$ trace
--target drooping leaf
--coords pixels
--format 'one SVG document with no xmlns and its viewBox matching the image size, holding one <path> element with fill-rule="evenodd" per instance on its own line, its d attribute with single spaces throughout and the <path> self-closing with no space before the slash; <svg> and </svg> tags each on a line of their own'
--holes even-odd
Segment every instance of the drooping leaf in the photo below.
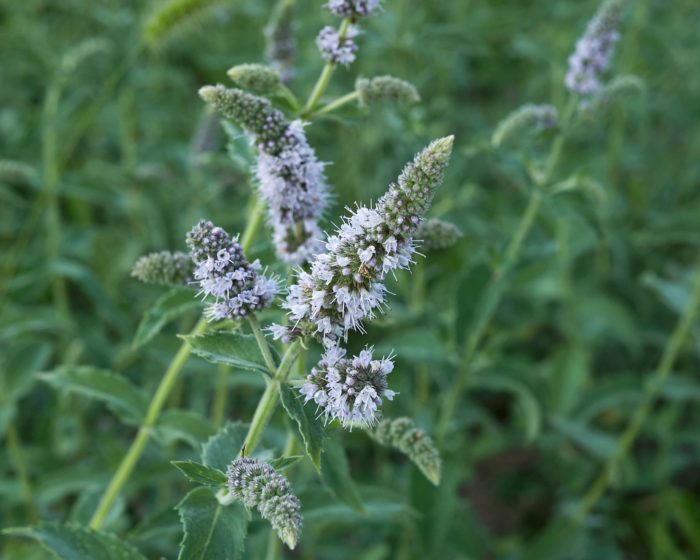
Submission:
<svg viewBox="0 0 700 560">
<path fill-rule="evenodd" d="M 58 558 L 69 560 L 145 560 L 145 557 L 123 539 L 111 534 L 94 530 L 75 524 L 46 523 L 35 527 L 25 527 L 5 529 L 3 533 L 9 535 L 29 538 L 36 541 Z"/>
<path fill-rule="evenodd" d="M 233 367 L 261 372 L 269 376 L 270 372 L 265 363 L 254 336 L 234 331 L 230 332 L 219 331 L 196 336 L 183 334 L 182 338 L 188 341 L 192 347 L 192 351 L 197 355 L 211 362 L 229 365 Z"/>
<path fill-rule="evenodd" d="M 238 502 L 225 506 L 221 505 L 209 488 L 202 487 L 191 490 L 177 506 L 183 527 L 184 535 L 180 545 L 179 560 L 236 560 L 242 558 L 247 530 L 248 515 L 242 503 Z"/>
<path fill-rule="evenodd" d="M 300 398 L 289 385 L 283 383 L 281 386 L 281 399 L 282 405 L 294 422 L 303 441 L 307 453 L 317 470 L 321 470 L 321 454 L 323 446 L 324 430 L 321 420 L 314 414 L 312 409 L 303 405 Z"/>
<path fill-rule="evenodd" d="M 299 462 L 303 457 L 302 455 L 294 455 L 296 456 L 282 457 L 274 459 L 267 462 L 276 470 L 279 471 L 283 471 L 289 468 Z"/>
<path fill-rule="evenodd" d="M 147 394 L 142 390 L 138 388 L 123 376 L 113 372 L 89 366 L 65 366 L 40 376 L 45 381 L 58 390 L 76 393 L 103 401 L 126 424 L 139 425 L 145 416 L 149 401 Z"/>
<path fill-rule="evenodd" d="M 202 461 L 206 466 L 225 471 L 231 462 L 238 457 L 249 428 L 248 424 L 237 422 L 229 422 L 222 428 L 203 445 L 202 454 Z"/>
<path fill-rule="evenodd" d="M 191 445 L 193 448 L 198 449 L 201 444 L 214 434 L 215 430 L 211 423 L 200 414 L 193 411 L 177 410 L 169 410 L 161 414 L 158 420 L 156 428 L 156 434 L 166 445 L 176 441 L 184 441 Z"/>
<path fill-rule="evenodd" d="M 334 439 L 327 438 L 325 442 L 323 452 L 321 456 L 321 478 L 326 488 L 340 501 L 344 503 L 360 513 L 365 513 L 365 509 L 360 495 L 350 474 L 350 470 L 345 451 L 341 444 Z"/>
<path fill-rule="evenodd" d="M 136 333 L 132 342 L 132 348 L 137 348 L 147 343 L 155 337 L 167 323 L 183 315 L 188 312 L 201 306 L 201 302 L 196 298 L 194 293 L 191 289 L 183 288 L 173 288 L 158 299 L 152 307 L 145 312 L 143 317 L 138 326 Z"/>
<path fill-rule="evenodd" d="M 227 483 L 227 476 L 221 471 L 193 461 L 172 461 L 171 463 L 183 473 L 190 481 L 207 486 L 215 487 L 219 487 Z"/>
</svg>

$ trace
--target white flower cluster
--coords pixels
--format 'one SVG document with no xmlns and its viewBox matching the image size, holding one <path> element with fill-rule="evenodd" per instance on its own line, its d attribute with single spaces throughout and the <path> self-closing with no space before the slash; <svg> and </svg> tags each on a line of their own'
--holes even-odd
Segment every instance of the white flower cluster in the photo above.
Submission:
<svg viewBox="0 0 700 560">
<path fill-rule="evenodd" d="M 382 281 L 388 272 L 409 267 L 414 249 L 413 236 L 432 200 L 433 194 L 440 182 L 451 152 L 453 137 L 449 136 L 433 142 L 415 157 L 414 161 L 403 170 L 396 184 L 391 186 L 374 208 L 360 207 L 347 218 L 334 235 L 329 236 L 325 244 L 325 252 L 318 254 L 312 262 L 310 273 L 299 269 L 296 283 L 289 288 L 289 294 L 283 306 L 288 310 L 291 326 L 287 328 L 278 326 L 272 328 L 273 336 L 287 341 L 299 335 L 316 335 L 328 348 L 340 338 L 347 338 L 348 330 L 362 330 L 362 321 L 373 316 L 376 310 L 384 303 L 386 288 Z"/>
<path fill-rule="evenodd" d="M 565 81 L 566 87 L 574 93 L 586 96 L 595 93 L 600 87 L 600 77 L 607 69 L 614 51 L 615 44 L 620 36 L 617 30 L 621 7 L 621 0 L 607 0 L 600 7 L 594 17 L 589 23 L 584 34 L 577 42 L 575 50 L 568 60 L 569 66 Z"/>
<path fill-rule="evenodd" d="M 237 122 L 251 134 L 259 152 L 256 170 L 260 193 L 268 206 L 268 220 L 272 228 L 277 254 L 284 261 L 291 264 L 301 264 L 312 257 L 322 248 L 321 235 L 318 223 L 328 204 L 328 189 L 324 173 L 324 163 L 318 161 L 315 153 L 308 143 L 301 121 L 288 122 L 281 112 L 273 108 L 268 100 L 237 89 L 230 89 L 218 84 L 200 89 L 201 97 L 216 107 L 224 116 Z"/>
<path fill-rule="evenodd" d="M 358 48 L 353 39 L 359 34 L 357 29 L 354 25 L 349 25 L 343 38 L 341 37 L 339 31 L 330 26 L 325 26 L 319 33 L 317 37 L 316 42 L 323 59 L 328 62 L 347 66 L 354 62 Z"/>
<path fill-rule="evenodd" d="M 374 425 L 378 418 L 378 410 L 383 398 L 392 399 L 396 393 L 388 388 L 386 376 L 393 370 L 394 365 L 391 357 L 373 360 L 373 348 L 365 348 L 359 355 L 349 359 L 345 357 L 346 350 L 338 346 L 330 346 L 325 351 L 317 367 L 313 368 L 300 390 L 305 397 L 305 402 L 313 400 L 322 410 L 326 420 L 338 419 L 344 427 L 357 425 L 365 427 Z"/>
<path fill-rule="evenodd" d="M 214 226 L 211 222 L 202 220 L 187 234 L 187 243 L 191 250 L 191 256 L 195 266 L 193 277 L 200 287 L 199 295 L 205 297 L 212 296 L 216 299 L 204 312 L 210 320 L 230 319 L 235 320 L 241 319 L 268 306 L 274 298 L 279 288 L 277 279 L 264 276 L 258 273 L 261 267 L 259 260 L 249 264 L 244 255 L 242 248 L 236 239 L 232 239 L 222 228 Z"/>
<path fill-rule="evenodd" d="M 380 4 L 380 0 L 329 0 L 327 5 L 329 10 L 336 15 L 343 17 L 368 17 Z"/>
</svg>

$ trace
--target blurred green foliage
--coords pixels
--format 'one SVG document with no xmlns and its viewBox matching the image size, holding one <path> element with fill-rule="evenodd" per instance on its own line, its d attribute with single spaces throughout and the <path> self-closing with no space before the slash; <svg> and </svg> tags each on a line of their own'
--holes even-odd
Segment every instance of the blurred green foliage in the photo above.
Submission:
<svg viewBox="0 0 700 560">
<path fill-rule="evenodd" d="M 635 0 L 626 6 L 614 72 L 640 76 L 647 93 L 628 96 L 590 115 L 569 140 L 554 179 L 561 192 L 545 201 L 487 335 L 443 448 L 444 480 L 437 490 L 402 456 L 378 447 L 361 432 L 343 434 L 352 476 L 359 486 L 365 514 L 333 501 L 312 468 L 299 469 L 293 485 L 304 505 L 305 529 L 298 558 L 431 558 L 700 558 L 700 476 L 698 327 L 694 327 L 655 408 L 607 493 L 584 524 L 545 550 L 532 552 L 536 537 L 576 506 L 637 405 L 690 293 L 690 280 L 700 244 L 700 140 L 697 35 L 700 7 L 696 1 Z M 190 330 L 195 314 L 180 316 L 144 347 L 131 346 L 140 318 L 164 292 L 135 282 L 128 274 L 137 257 L 152 250 L 183 250 L 185 232 L 202 216 L 234 231 L 243 229 L 250 186 L 245 140 L 234 141 L 227 154 L 225 133 L 195 94 L 201 85 L 226 81 L 225 71 L 235 63 L 264 62 L 264 27 L 274 4 L 271 0 L 204 2 L 169 31 L 143 25 L 153 7 L 133 0 L 0 2 L 0 409 L 0 432 L 9 452 L 0 454 L 0 527 L 28 525 L 36 519 L 86 523 L 134 432 L 107 408 L 76 393 L 56 392 L 37 375 L 60 366 L 89 365 L 117 372 L 151 395 L 178 342 L 174 334 Z M 351 92 L 355 77 L 389 73 L 414 82 L 422 98 L 417 106 L 366 111 L 350 108 L 315 121 L 307 130 L 336 193 L 331 222 L 353 201 L 374 201 L 413 153 L 433 137 L 456 134 L 455 154 L 431 215 L 456 222 L 465 234 L 453 248 L 429 254 L 414 273 L 399 276 L 390 314 L 370 325 L 368 341 L 399 356 L 391 387 L 401 395 L 385 408 L 389 416 L 410 416 L 430 433 L 455 373 L 455 363 L 488 274 L 500 257 L 524 210 L 528 189 L 524 165 L 547 150 L 547 133 L 496 151 L 488 143 L 499 121 L 524 102 L 563 104 L 565 60 L 596 6 L 596 2 L 385 0 L 383 11 L 365 23 L 357 64 L 337 72 L 326 98 Z M 175 507 L 190 485 L 168 461 L 194 459 L 212 426 L 201 425 L 187 436 L 161 434 L 150 447 L 104 528 L 125 536 L 148 557 L 174 558 L 181 535 Z M 323 66 L 313 41 L 319 28 L 334 21 L 318 0 L 297 0 L 297 75 L 289 87 L 304 100 Z M 169 406 L 209 415 L 217 367 L 192 357 Z M 229 419 L 249 419 L 260 394 L 261 379 L 243 373 L 230 377 Z M 0 547 L 7 559 L 44 557 L 33 545 L 3 536 Z M 255 520 L 249 528 L 248 557 L 261 558 L 267 541 L 266 527 Z M 252 252 L 272 264 L 268 236 L 260 235 Z M 268 437 L 281 448 L 284 425 L 279 421 Z"/>
</svg>

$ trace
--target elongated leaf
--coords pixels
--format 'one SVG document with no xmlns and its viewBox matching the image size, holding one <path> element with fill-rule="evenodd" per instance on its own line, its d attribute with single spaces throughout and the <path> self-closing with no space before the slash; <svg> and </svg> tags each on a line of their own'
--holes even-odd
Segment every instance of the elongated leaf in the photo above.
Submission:
<svg viewBox="0 0 700 560">
<path fill-rule="evenodd" d="M 269 375 L 270 372 L 265 363 L 254 336 L 241 333 L 235 332 L 215 332 L 197 336 L 187 335 L 181 336 L 191 344 L 194 353 L 210 362 L 226 364 L 238 368 L 256 371 Z"/>
<path fill-rule="evenodd" d="M 239 456 L 240 450 L 245 440 L 249 426 L 239 422 L 229 422 L 205 443 L 202 450 L 202 461 L 206 466 L 225 471 L 230 463 Z"/>
<path fill-rule="evenodd" d="M 296 456 L 282 457 L 270 460 L 269 463 L 274 469 L 279 471 L 283 471 L 289 468 L 298 462 L 304 457 L 301 455 L 294 455 Z"/>
<path fill-rule="evenodd" d="M 215 487 L 219 487 L 227 483 L 227 476 L 221 471 L 193 461 L 172 461 L 171 463 L 183 473 L 190 481 L 207 486 Z"/>
<path fill-rule="evenodd" d="M 321 453 L 323 446 L 323 442 L 324 430 L 322 422 L 315 416 L 311 408 L 304 406 L 299 396 L 295 394 L 292 388 L 286 384 L 281 384 L 281 401 L 284 408 L 295 423 L 302 439 L 307 453 L 317 470 L 321 470 Z"/>
<path fill-rule="evenodd" d="M 40 375 L 40 377 L 58 390 L 76 393 L 103 401 L 124 423 L 135 425 L 140 424 L 146 413 L 149 400 L 145 392 L 135 386 L 123 376 L 107 370 L 103 370 L 89 366 L 66 366 L 57 369 L 50 373 Z"/>
<path fill-rule="evenodd" d="M 176 441 L 184 441 L 190 444 L 193 448 L 198 449 L 201 444 L 214 434 L 214 428 L 208 420 L 198 413 L 192 411 L 178 410 L 170 410 L 163 413 L 158 420 L 156 428 L 156 432 L 158 436 L 166 445 Z"/>
<path fill-rule="evenodd" d="M 195 296 L 193 290 L 185 288 L 174 288 L 159 298 L 151 308 L 147 310 L 138 326 L 136 333 L 132 342 L 132 348 L 137 348 L 147 343 L 155 337 L 167 323 L 178 317 L 183 315 L 189 311 L 200 307 L 201 303 Z"/>
<path fill-rule="evenodd" d="M 201 487 L 190 491 L 177 506 L 183 527 L 184 535 L 180 547 L 179 560 L 234 560 L 242 558 L 247 530 L 248 516 L 244 506 L 238 501 L 224 507 L 220 504 L 210 489 Z"/>
<path fill-rule="evenodd" d="M 349 466 L 345 452 L 341 444 L 335 440 L 328 438 L 325 443 L 323 453 L 321 457 L 321 477 L 326 488 L 340 501 L 344 503 L 360 513 L 365 513 L 365 509 L 359 493 L 351 477 Z"/>
<path fill-rule="evenodd" d="M 74 524 L 63 524 L 51 523 L 33 527 L 12 528 L 4 530 L 3 533 L 9 535 L 29 538 L 37 541 L 47 550 L 51 552 L 58 558 L 69 560 L 146 560 L 137 550 L 122 539 L 108 533 L 100 532 Z"/>
</svg>

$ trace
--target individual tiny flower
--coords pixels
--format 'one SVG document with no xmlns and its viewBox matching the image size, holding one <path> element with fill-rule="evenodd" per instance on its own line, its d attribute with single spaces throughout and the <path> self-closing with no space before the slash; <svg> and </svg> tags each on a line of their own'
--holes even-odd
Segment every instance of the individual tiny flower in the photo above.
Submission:
<svg viewBox="0 0 700 560">
<path fill-rule="evenodd" d="M 170 286 L 185 285 L 192 279 L 193 265 L 189 255 L 181 252 L 175 252 L 163 251 L 148 254 L 140 257 L 132 268 L 131 275 L 144 283 L 150 283 Z"/>
<path fill-rule="evenodd" d="M 249 508 L 256 507 L 263 518 L 269 521 L 279 537 L 290 549 L 294 549 L 301 533 L 302 517 L 300 513 L 301 503 L 294 494 L 287 478 L 279 473 L 270 465 L 254 458 L 243 457 L 235 460 L 229 465 L 227 472 L 229 493 Z"/>
<path fill-rule="evenodd" d="M 387 376 L 394 368 L 392 357 L 377 359 L 373 359 L 373 347 L 366 347 L 357 357 L 345 358 L 346 350 L 334 344 L 326 349 L 318 365 L 312 369 L 300 391 L 305 397 L 305 402 L 313 400 L 320 408 L 327 420 L 338 419 L 344 427 L 357 425 L 365 427 L 376 423 L 383 398 L 392 399 L 396 393 L 388 388 Z"/>
<path fill-rule="evenodd" d="M 287 84 L 294 78 L 294 62 L 295 50 L 294 27 L 294 0 L 279 0 L 264 31 L 266 42 L 265 56 L 279 73 L 283 83 Z"/>
<path fill-rule="evenodd" d="M 619 38 L 618 28 L 621 9 L 621 0 L 605 0 L 601 5 L 582 36 L 578 41 L 574 51 L 568 60 L 569 66 L 565 81 L 566 87 L 574 93 L 585 96 L 595 93 L 600 87 L 600 78 L 608 67 L 614 51 L 615 44 Z"/>
<path fill-rule="evenodd" d="M 422 430 L 416 427 L 414 422 L 408 417 L 381 420 L 369 434 L 382 445 L 396 448 L 406 455 L 434 485 L 438 485 L 441 479 L 442 463 L 440 456 L 431 438 Z"/>
<path fill-rule="evenodd" d="M 345 35 L 341 38 L 339 31 L 329 25 L 322 29 L 317 37 L 316 42 L 323 59 L 328 62 L 334 64 L 340 64 L 347 67 L 355 60 L 358 48 L 354 41 L 359 31 L 355 26 L 351 25 L 347 28 Z"/>
<path fill-rule="evenodd" d="M 324 173 L 325 164 L 317 160 L 315 152 L 308 143 L 301 121 L 288 122 L 282 113 L 271 106 L 270 102 L 263 98 L 249 94 L 238 89 L 229 89 L 220 85 L 203 87 L 200 91 L 202 98 L 213 105 L 227 118 L 234 120 L 250 133 L 253 142 L 259 150 L 256 172 L 260 193 L 268 207 L 268 220 L 273 230 L 273 236 L 278 256 L 289 264 L 301 264 L 312 258 L 322 247 L 322 233 L 318 224 L 328 204 L 328 189 Z"/>
<path fill-rule="evenodd" d="M 263 64 L 242 64 L 234 66 L 227 71 L 229 78 L 238 86 L 256 93 L 268 93 L 278 88 L 281 84 L 281 79 L 279 73 L 274 69 L 264 65 Z"/>
<path fill-rule="evenodd" d="M 493 146 L 498 147 L 508 140 L 516 138 L 524 134 L 534 131 L 548 129 L 557 126 L 558 120 L 558 115 L 557 110 L 553 105 L 547 104 L 534 104 L 528 103 L 511 112 L 505 119 L 500 122 L 493 134 L 491 141 Z"/>
<path fill-rule="evenodd" d="M 244 255 L 242 247 L 236 239 L 230 237 L 222 228 L 214 226 L 211 222 L 202 220 L 187 235 L 187 244 L 191 250 L 191 257 L 195 265 L 193 277 L 200 287 L 199 293 L 204 297 L 211 296 L 216 300 L 205 310 L 205 315 L 211 320 L 231 319 L 236 320 L 241 319 L 268 306 L 274 298 L 278 290 L 278 283 L 276 279 L 259 274 L 261 267 L 259 260 L 249 264 Z"/>
<path fill-rule="evenodd" d="M 370 106 L 379 102 L 387 102 L 399 104 L 409 104 L 418 102 L 420 97 L 416 89 L 411 83 L 389 75 L 378 76 L 371 79 L 359 78 L 356 82 L 356 88 L 361 104 L 366 106 Z"/>
<path fill-rule="evenodd" d="M 368 17 L 380 4 L 380 0 L 329 0 L 327 5 L 330 11 L 336 15 L 343 17 L 349 17 L 353 18 L 360 17 Z"/>
<path fill-rule="evenodd" d="M 420 244 L 420 250 L 427 251 L 432 251 L 450 248 L 456 244 L 462 236 L 462 233 L 457 226 L 452 223 L 438 219 L 429 219 L 422 223 L 419 227 L 416 233 L 416 238 Z"/>
<path fill-rule="evenodd" d="M 287 308 L 291 326 L 285 334 L 289 339 L 304 334 L 316 336 L 327 346 L 340 338 L 346 338 L 349 330 L 362 329 L 362 320 L 372 317 L 385 303 L 386 288 L 383 282 L 386 274 L 397 269 L 409 269 L 414 249 L 413 237 L 431 203 L 435 189 L 439 186 L 452 149 L 453 137 L 449 136 L 433 142 L 416 156 L 413 161 L 405 167 L 396 184 L 392 184 L 374 208 L 358 207 L 325 242 L 325 250 L 314 258 L 309 271 L 298 270 L 295 284 L 290 285 L 288 296 L 282 307 Z M 280 329 L 276 334 L 285 337 Z"/>
</svg>

